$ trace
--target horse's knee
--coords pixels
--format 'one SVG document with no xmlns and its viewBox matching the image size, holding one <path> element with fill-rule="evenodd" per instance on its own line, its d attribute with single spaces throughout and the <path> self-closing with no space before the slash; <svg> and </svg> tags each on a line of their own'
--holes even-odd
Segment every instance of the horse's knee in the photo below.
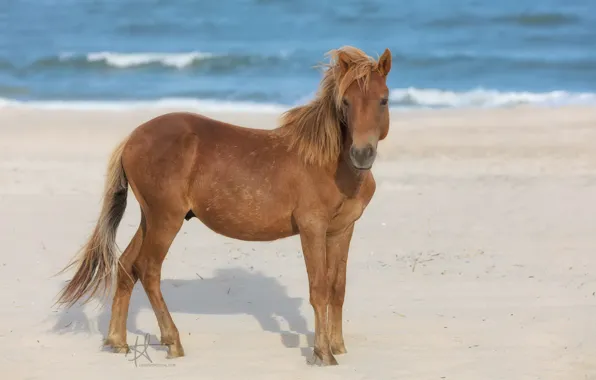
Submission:
<svg viewBox="0 0 596 380">
<path fill-rule="evenodd" d="M 321 282 L 313 285 L 310 289 L 310 302 L 312 306 L 318 306 L 327 304 L 329 300 L 329 289 L 325 281 L 319 281 Z"/>
<path fill-rule="evenodd" d="M 334 284 L 331 288 L 330 300 L 329 300 L 331 305 L 336 306 L 343 306 L 345 297 L 345 284 Z"/>
</svg>

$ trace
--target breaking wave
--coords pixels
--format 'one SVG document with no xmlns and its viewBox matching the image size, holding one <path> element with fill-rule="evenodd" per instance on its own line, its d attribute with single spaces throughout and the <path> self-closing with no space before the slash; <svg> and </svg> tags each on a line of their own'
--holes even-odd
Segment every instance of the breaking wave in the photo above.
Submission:
<svg viewBox="0 0 596 380">
<path fill-rule="evenodd" d="M 549 105 L 596 104 L 596 93 L 575 93 L 564 91 L 556 91 L 539 93 L 531 92 L 506 92 L 481 88 L 468 91 L 459 92 L 446 90 L 432 89 L 405 88 L 391 90 L 390 97 L 392 106 L 414 107 L 452 108 L 469 107 L 500 107 L 526 104 Z"/>
</svg>

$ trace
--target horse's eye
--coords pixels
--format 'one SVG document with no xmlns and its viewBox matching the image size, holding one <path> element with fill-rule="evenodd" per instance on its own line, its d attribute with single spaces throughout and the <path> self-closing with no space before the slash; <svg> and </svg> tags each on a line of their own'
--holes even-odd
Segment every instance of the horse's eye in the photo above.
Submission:
<svg viewBox="0 0 596 380">
<path fill-rule="evenodd" d="M 381 100 L 380 103 L 383 107 L 384 106 L 388 104 L 388 100 L 389 99 L 385 98 Z"/>
<path fill-rule="evenodd" d="M 347 100 L 345 99 L 346 98 L 342 99 L 342 103 L 344 107 L 345 106 L 347 107 L 349 105 Z"/>
</svg>

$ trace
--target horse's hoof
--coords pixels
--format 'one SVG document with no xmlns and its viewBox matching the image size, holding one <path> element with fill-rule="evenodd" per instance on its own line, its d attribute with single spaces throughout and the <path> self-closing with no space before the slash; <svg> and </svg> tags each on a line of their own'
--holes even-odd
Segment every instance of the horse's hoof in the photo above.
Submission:
<svg viewBox="0 0 596 380">
<path fill-rule="evenodd" d="M 112 351 L 115 353 L 121 353 L 128 354 L 130 351 L 130 349 L 128 345 L 126 343 L 125 345 L 119 346 L 112 346 Z"/>
<path fill-rule="evenodd" d="M 310 365 L 317 366 L 333 366 L 338 365 L 338 363 L 332 354 L 323 354 L 318 350 L 316 348 L 313 350 L 313 354 L 311 358 L 308 362 Z"/>
<path fill-rule="evenodd" d="M 167 345 L 168 349 L 168 352 L 166 358 L 168 359 L 172 359 L 185 356 L 184 351 L 180 343 L 177 343 L 173 344 Z"/>
<path fill-rule="evenodd" d="M 109 338 L 104 341 L 104 347 L 105 347 L 111 348 L 111 351 L 115 353 L 122 353 L 126 354 L 130 352 L 130 349 L 127 343 L 116 342 L 118 341 Z"/>
</svg>

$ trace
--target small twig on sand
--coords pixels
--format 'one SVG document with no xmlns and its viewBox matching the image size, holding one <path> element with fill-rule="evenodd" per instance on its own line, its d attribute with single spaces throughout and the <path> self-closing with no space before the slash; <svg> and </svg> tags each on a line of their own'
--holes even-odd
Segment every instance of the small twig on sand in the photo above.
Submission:
<svg viewBox="0 0 596 380">
<path fill-rule="evenodd" d="M 434 260 L 434 257 L 436 257 L 440 255 L 440 253 L 437 253 L 430 255 L 430 258 L 423 260 L 419 260 L 422 255 L 422 251 L 415 260 L 412 268 L 412 272 L 414 272 L 417 264 L 420 263 L 424 263 L 429 262 Z"/>
<path fill-rule="evenodd" d="M 416 266 L 420 257 L 422 256 L 422 252 L 420 252 L 420 253 L 416 259 L 415 258 L 414 263 L 412 267 L 412 272 L 414 272 L 416 268 Z"/>
<path fill-rule="evenodd" d="M 204 279 L 200 274 L 196 273 L 196 274 L 202 281 Z"/>
</svg>

